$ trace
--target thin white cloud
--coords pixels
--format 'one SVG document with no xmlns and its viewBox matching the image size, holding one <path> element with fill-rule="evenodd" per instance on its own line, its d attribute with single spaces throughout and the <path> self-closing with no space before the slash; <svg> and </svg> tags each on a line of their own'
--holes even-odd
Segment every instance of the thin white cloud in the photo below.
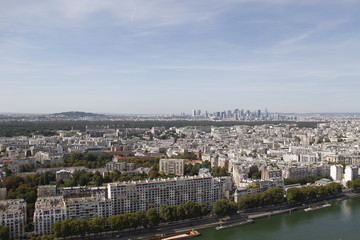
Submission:
<svg viewBox="0 0 360 240">
<path fill-rule="evenodd" d="M 77 21 L 85 21 L 96 14 L 104 14 L 113 18 L 115 24 L 141 23 L 145 25 L 155 25 L 153 26 L 178 24 L 191 21 L 201 21 L 209 19 L 217 15 L 220 11 L 217 5 L 221 6 L 222 4 L 209 5 L 203 2 L 198 3 L 190 1 L 140 0 L 123 1 L 111 0 L 69 0 L 23 1 L 16 0 L 6 2 L 0 9 L 0 19 L 2 19 L 0 27 L 10 23 L 20 23 L 24 20 L 28 19 L 39 20 L 41 24 L 65 24 L 67 21 L 73 24 Z"/>
<path fill-rule="evenodd" d="M 314 32 L 312 31 L 308 31 L 310 32 L 306 32 L 297 36 L 293 37 L 289 39 L 283 40 L 285 41 L 280 42 L 279 46 L 293 45 L 294 44 L 300 42 L 305 39 L 309 37 Z"/>
</svg>

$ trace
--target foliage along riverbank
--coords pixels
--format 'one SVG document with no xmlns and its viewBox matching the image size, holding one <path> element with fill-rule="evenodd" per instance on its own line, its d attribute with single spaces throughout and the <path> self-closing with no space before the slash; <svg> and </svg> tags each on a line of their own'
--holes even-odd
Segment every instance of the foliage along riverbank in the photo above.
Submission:
<svg viewBox="0 0 360 240">
<path fill-rule="evenodd" d="M 260 209 L 287 203 L 284 209 L 291 206 L 296 203 L 309 202 L 339 195 L 342 191 L 342 186 L 337 183 L 332 183 L 325 186 L 294 188 L 289 189 L 284 197 L 282 188 L 273 188 L 261 193 L 247 195 L 240 198 L 237 204 L 236 203 L 225 199 L 221 199 L 215 202 L 211 210 L 207 204 L 199 204 L 193 201 L 189 201 L 186 203 L 174 206 L 166 205 L 161 205 L 159 214 L 155 209 L 150 209 L 145 213 L 140 211 L 133 213 L 128 213 L 112 216 L 108 218 L 95 218 L 90 220 L 74 219 L 70 219 L 53 224 L 54 235 L 56 238 L 112 231 L 120 232 L 123 231 L 128 231 L 136 229 L 145 229 L 157 226 L 163 223 L 181 221 L 187 219 L 193 219 L 206 216 L 211 212 L 214 216 L 221 217 L 229 216 L 237 214 L 240 209 L 240 214 L 245 214 L 244 210 Z M 32 239 L 42 239 L 40 237 Z"/>
</svg>

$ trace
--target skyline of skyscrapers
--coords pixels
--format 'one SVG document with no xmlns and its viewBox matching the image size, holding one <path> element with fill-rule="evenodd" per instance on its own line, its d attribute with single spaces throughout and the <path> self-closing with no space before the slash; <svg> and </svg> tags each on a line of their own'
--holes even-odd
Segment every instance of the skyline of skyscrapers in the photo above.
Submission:
<svg viewBox="0 0 360 240">
<path fill-rule="evenodd" d="M 207 110 L 203 111 L 199 109 L 196 109 L 192 110 L 192 114 L 191 114 L 193 118 L 209 118 L 215 120 L 225 120 L 223 119 L 232 120 L 280 120 L 281 118 L 279 114 L 273 113 L 270 114 L 267 109 L 266 107 L 263 113 L 260 109 L 252 111 L 253 110 L 238 109 L 230 110 L 218 111 L 210 113 Z"/>
</svg>

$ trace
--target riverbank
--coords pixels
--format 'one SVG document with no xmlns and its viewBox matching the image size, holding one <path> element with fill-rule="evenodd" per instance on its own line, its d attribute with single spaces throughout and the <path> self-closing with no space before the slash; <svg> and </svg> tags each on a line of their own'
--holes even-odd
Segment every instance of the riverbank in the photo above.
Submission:
<svg viewBox="0 0 360 240">
<path fill-rule="evenodd" d="M 160 228 L 160 229 L 142 233 L 136 234 L 125 235 L 117 238 L 110 238 L 108 239 L 126 240 L 130 239 L 137 240 L 149 240 L 153 238 L 163 236 L 180 233 L 187 232 L 193 229 L 199 230 L 201 229 L 214 228 L 222 224 L 234 224 L 243 221 L 247 219 L 257 219 L 281 214 L 304 209 L 313 206 L 321 204 L 324 202 L 329 203 L 340 201 L 347 199 L 360 197 L 360 193 L 351 192 L 347 192 L 333 198 L 314 202 L 306 204 L 302 204 L 297 206 L 285 205 L 280 210 L 278 205 L 271 208 L 265 208 L 253 210 L 250 212 L 241 212 L 232 216 L 229 220 L 221 222 L 217 218 L 213 218 L 203 219 L 207 223 L 202 223 L 202 221 L 191 221 L 185 224 L 189 226 L 183 226 L 184 222 L 170 224 L 174 228 L 168 229 Z"/>
<path fill-rule="evenodd" d="M 220 224 L 225 225 L 236 224 L 251 219 L 258 219 L 295 211 L 322 204 L 340 201 L 351 198 L 356 198 L 360 197 L 360 193 L 346 192 L 340 195 L 329 198 L 311 202 L 312 203 L 292 205 L 285 204 L 262 208 L 248 210 L 239 212 L 227 220 L 222 221 L 218 218 L 213 216 L 206 216 L 201 218 L 181 221 L 167 223 L 163 223 L 156 227 L 144 229 L 137 229 L 118 232 L 105 232 L 98 234 L 91 234 L 83 236 L 78 236 L 68 237 L 65 239 L 100 239 L 98 238 L 109 240 L 149 240 L 155 238 L 188 232 L 194 229 L 197 230 L 218 227 Z"/>
</svg>

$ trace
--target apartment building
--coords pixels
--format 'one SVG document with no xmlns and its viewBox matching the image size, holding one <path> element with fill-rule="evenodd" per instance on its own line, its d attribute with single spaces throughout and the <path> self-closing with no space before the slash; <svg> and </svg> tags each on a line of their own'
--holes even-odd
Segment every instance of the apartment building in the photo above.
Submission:
<svg viewBox="0 0 360 240">
<path fill-rule="evenodd" d="M 35 204 L 35 208 L 33 221 L 34 223 L 34 230 L 36 235 L 48 234 L 52 234 L 52 225 L 57 222 L 67 219 L 66 214 L 66 209 L 65 202 L 63 196 L 51 196 L 49 197 L 39 197 Z"/>
<path fill-rule="evenodd" d="M 116 170 L 120 172 L 125 171 L 133 171 L 135 167 L 134 163 L 118 162 L 110 162 L 106 164 L 106 169 L 109 171 L 114 171 Z"/>
<path fill-rule="evenodd" d="M 261 179 L 264 180 L 268 180 L 273 179 L 282 178 L 282 171 L 279 169 L 268 168 L 266 169 L 261 169 Z"/>
<path fill-rule="evenodd" d="M 37 192 L 37 197 L 43 197 L 56 196 L 57 194 L 57 189 L 56 185 L 40 185 L 39 187 L 38 185 Z"/>
<path fill-rule="evenodd" d="M 185 160 L 183 159 L 160 159 L 159 164 L 159 170 L 164 172 L 169 175 L 183 176 L 184 174 L 184 166 Z"/>
<path fill-rule="evenodd" d="M 56 181 L 70 179 L 72 178 L 72 175 L 70 171 L 62 169 L 62 170 L 57 171 L 56 174 Z"/>
<path fill-rule="evenodd" d="M 180 177 L 180 178 L 149 180 L 133 182 L 124 182 L 108 183 L 108 197 L 112 200 L 113 208 L 113 214 L 117 214 L 128 213 L 138 211 L 145 211 L 152 208 L 159 210 L 161 205 L 177 205 L 185 202 L 191 200 L 201 203 L 208 202 L 211 204 L 223 197 L 231 190 L 232 184 L 230 177 L 217 178 L 207 177 Z"/>
<path fill-rule="evenodd" d="M 283 178 L 295 180 L 308 177 L 325 176 L 330 176 L 330 166 L 328 165 L 317 165 L 313 166 L 295 166 L 287 167 L 282 171 L 283 177 Z"/>
<path fill-rule="evenodd" d="M 343 173 L 344 169 L 342 165 L 331 165 L 330 171 L 331 169 L 330 175 L 334 181 L 341 181 L 343 178 Z"/>
<path fill-rule="evenodd" d="M 358 178 L 358 166 L 349 165 L 348 164 L 345 168 L 344 180 L 345 182 L 354 180 Z"/>
<path fill-rule="evenodd" d="M 26 221 L 26 202 L 22 199 L 14 199 L 10 200 L 4 200 L 0 201 L 0 226 L 4 226 L 8 227 L 10 239 L 20 239 L 24 237 Z"/>
<path fill-rule="evenodd" d="M 97 217 L 107 217 L 111 216 L 113 212 L 112 207 L 112 201 L 106 198 L 105 194 L 96 194 L 98 195 L 83 197 L 65 198 L 65 202 L 67 218 L 72 219 L 84 219 L 88 220 Z"/>
</svg>

